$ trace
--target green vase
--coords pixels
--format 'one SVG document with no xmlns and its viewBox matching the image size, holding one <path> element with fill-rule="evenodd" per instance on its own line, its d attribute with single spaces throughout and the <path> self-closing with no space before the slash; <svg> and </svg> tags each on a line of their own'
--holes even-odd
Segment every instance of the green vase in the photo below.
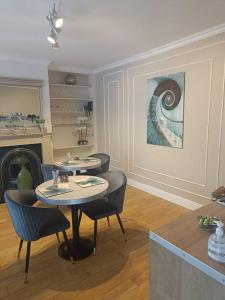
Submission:
<svg viewBox="0 0 225 300">
<path fill-rule="evenodd" d="M 17 178 L 17 185 L 19 190 L 25 190 L 32 189 L 33 186 L 32 177 L 28 169 L 24 166 L 23 166 L 20 171 Z"/>
</svg>

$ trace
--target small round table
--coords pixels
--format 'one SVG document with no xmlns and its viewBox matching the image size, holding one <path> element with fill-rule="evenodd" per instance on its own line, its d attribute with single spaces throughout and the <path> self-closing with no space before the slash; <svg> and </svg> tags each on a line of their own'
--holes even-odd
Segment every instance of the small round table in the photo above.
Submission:
<svg viewBox="0 0 225 300">
<path fill-rule="evenodd" d="M 75 160 L 65 161 L 61 161 L 55 162 L 55 165 L 61 168 L 66 171 L 72 171 L 76 176 L 76 172 L 82 170 L 86 170 L 96 168 L 101 166 L 101 160 L 97 158 L 86 158 L 84 159 Z"/>
<path fill-rule="evenodd" d="M 73 191 L 49 197 L 45 197 L 40 191 L 44 188 L 46 188 L 53 185 L 53 181 L 51 180 L 43 183 L 36 188 L 35 192 L 39 200 L 46 204 L 51 205 L 65 205 L 71 207 L 72 221 L 72 226 L 73 238 L 68 241 L 71 245 L 70 249 L 73 249 L 73 258 L 76 260 L 80 260 L 85 258 L 89 256 L 93 251 L 93 242 L 86 238 L 81 238 L 79 232 L 79 228 L 78 213 L 79 205 L 82 204 L 93 201 L 104 196 L 106 194 L 109 184 L 105 179 L 101 178 L 103 183 L 96 185 L 88 187 L 81 187 L 75 182 L 77 181 L 84 180 L 94 176 L 69 176 L 69 186 Z M 70 254 L 65 242 L 60 245 L 58 253 L 63 258 L 70 261 Z"/>
</svg>

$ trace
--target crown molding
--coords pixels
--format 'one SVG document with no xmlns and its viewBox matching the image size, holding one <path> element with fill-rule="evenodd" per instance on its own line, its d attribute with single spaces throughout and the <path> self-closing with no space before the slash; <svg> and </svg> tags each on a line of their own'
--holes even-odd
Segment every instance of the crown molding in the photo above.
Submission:
<svg viewBox="0 0 225 300">
<path fill-rule="evenodd" d="M 91 71 L 94 73 L 97 74 L 107 70 L 125 65 L 131 63 L 145 59 L 159 54 L 164 53 L 170 50 L 173 50 L 180 47 L 211 37 L 225 32 L 225 23 L 222 23 L 221 25 L 215 26 L 203 31 L 187 36 L 186 37 L 170 43 L 164 45 L 132 56 L 126 58 L 110 64 L 104 65 Z"/>
<path fill-rule="evenodd" d="M 86 68 L 82 68 L 70 66 L 63 65 L 54 63 L 55 62 L 50 62 L 48 67 L 50 71 L 56 71 L 67 72 L 83 74 L 93 74 L 93 69 Z"/>
<path fill-rule="evenodd" d="M 0 77 L 0 85 L 9 86 L 15 86 L 36 87 L 41 87 L 43 84 L 43 80 L 39 80 L 16 78 Z"/>
<path fill-rule="evenodd" d="M 44 66 L 47 66 L 49 63 L 49 61 L 44 59 L 28 59 L 16 57 L 4 55 L 0 54 L 0 61 L 8 61 L 17 63 L 21 63 L 36 64 Z"/>
</svg>

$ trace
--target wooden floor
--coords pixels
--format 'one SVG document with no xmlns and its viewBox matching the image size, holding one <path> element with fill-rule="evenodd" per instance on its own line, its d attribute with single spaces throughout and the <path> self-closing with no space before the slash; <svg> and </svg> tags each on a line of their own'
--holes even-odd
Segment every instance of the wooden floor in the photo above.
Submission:
<svg viewBox="0 0 225 300">
<path fill-rule="evenodd" d="M 98 231 L 97 254 L 75 264 L 62 260 L 57 253 L 58 244 L 55 236 L 47 237 L 33 243 L 31 250 L 30 274 L 28 284 L 24 284 L 24 263 L 25 249 L 23 249 L 20 260 L 16 259 L 18 244 L 18 239 L 12 227 L 7 210 L 4 204 L 0 206 L 0 299 L 11 299 L 15 300 L 26 299 L 52 299 L 86 300 L 135 299 L 139 300 L 148 299 L 149 280 L 149 245 L 148 232 L 173 220 L 188 211 L 186 209 L 140 191 L 132 187 L 127 187 L 126 198 L 124 212 L 121 217 L 127 233 L 128 241 L 124 242 L 116 217 L 111 217 L 111 227 L 108 227 L 106 219 L 99 221 Z M 93 224 L 88 218 L 84 216 L 81 225 L 81 234 L 92 238 Z M 65 210 L 66 214 L 70 220 L 70 212 Z M 67 232 L 71 237 L 71 230 Z"/>
</svg>

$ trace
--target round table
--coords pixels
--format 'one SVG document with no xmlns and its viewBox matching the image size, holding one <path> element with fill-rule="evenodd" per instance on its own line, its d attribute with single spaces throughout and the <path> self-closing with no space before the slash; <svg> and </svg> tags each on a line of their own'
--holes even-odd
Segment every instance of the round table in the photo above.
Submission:
<svg viewBox="0 0 225 300">
<path fill-rule="evenodd" d="M 71 207 L 72 221 L 72 226 L 73 238 L 68 241 L 71 245 L 70 249 L 73 249 L 73 259 L 78 260 L 83 259 L 90 255 L 93 251 L 93 242 L 86 238 L 81 238 L 79 232 L 79 228 L 78 213 L 79 205 L 85 203 L 90 202 L 102 197 L 106 194 L 109 184 L 105 179 L 101 178 L 103 183 L 89 187 L 81 187 L 75 182 L 77 181 L 84 180 L 94 176 L 70 176 L 68 185 L 73 191 L 54 196 L 46 197 L 40 192 L 47 187 L 52 186 L 53 182 L 52 180 L 43 183 L 36 188 L 35 192 L 39 200 L 49 205 L 65 205 Z M 60 245 L 59 250 L 59 255 L 66 260 L 70 260 L 70 254 L 65 242 Z"/>
<path fill-rule="evenodd" d="M 61 161 L 55 162 L 55 165 L 61 168 L 66 171 L 72 171 L 76 176 L 76 171 L 85 170 L 96 168 L 101 166 L 101 160 L 97 158 L 87 158 L 83 159 L 75 160 L 71 160 Z"/>
</svg>

